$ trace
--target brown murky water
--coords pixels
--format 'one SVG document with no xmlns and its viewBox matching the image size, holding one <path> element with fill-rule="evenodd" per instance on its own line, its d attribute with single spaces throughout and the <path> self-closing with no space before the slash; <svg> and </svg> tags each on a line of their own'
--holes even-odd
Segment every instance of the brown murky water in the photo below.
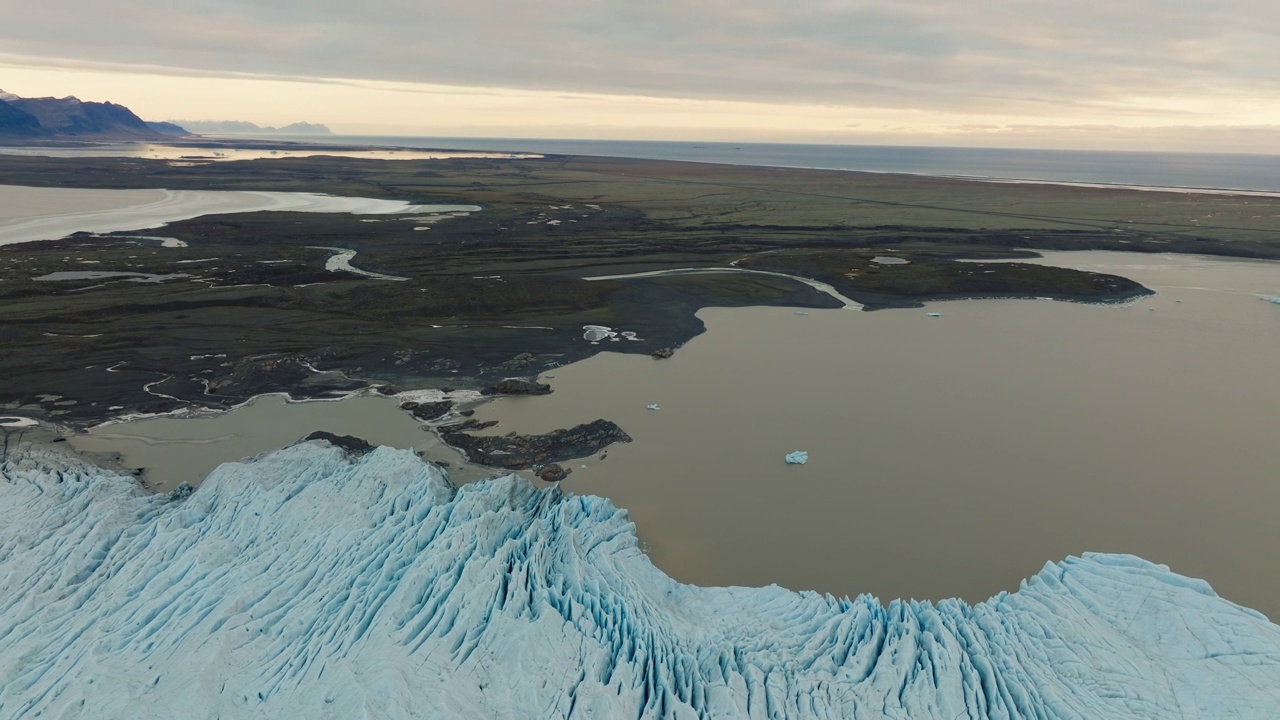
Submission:
<svg viewBox="0 0 1280 720">
<path fill-rule="evenodd" d="M 1280 445 L 1275 438 L 1280 403 L 1280 307 L 1258 299 L 1280 293 L 1280 264 L 1096 253 L 1057 254 L 1048 261 L 1126 273 L 1161 293 L 1125 308 L 1036 301 L 970 301 L 933 304 L 924 310 L 794 312 L 775 308 L 713 309 L 700 313 L 709 329 L 667 361 L 608 353 L 554 372 L 550 397 L 503 399 L 479 409 L 477 419 L 501 419 L 500 431 L 543 431 L 603 417 L 619 422 L 636 440 L 576 467 L 565 489 L 607 496 L 629 511 L 655 563 L 679 580 L 701 584 L 781 585 L 844 594 L 870 592 L 882 597 L 984 599 L 1037 571 L 1045 562 L 1089 550 L 1134 553 L 1209 581 L 1226 597 L 1280 618 Z M 811 453 L 807 466 L 786 466 L 782 457 L 794 449 Z"/>
<path fill-rule="evenodd" d="M 431 460 L 449 462 L 452 479 L 464 482 L 494 475 L 489 470 L 466 465 L 464 455 L 444 444 L 398 407 L 398 400 L 375 395 L 351 397 L 338 401 L 289 402 L 281 395 L 267 395 L 227 413 L 193 418 L 155 417 L 95 427 L 90 433 L 71 437 L 70 442 L 76 450 L 93 453 L 118 453 L 128 468 L 145 468 L 143 479 L 154 491 L 169 491 L 183 481 L 195 485 L 222 462 L 235 461 L 290 444 L 317 430 L 359 437 L 375 444 L 419 451 Z"/>
<path fill-rule="evenodd" d="M 606 496 L 629 511 L 655 563 L 679 580 L 700 584 L 780 585 L 851 595 L 979 600 L 1008 589 L 1049 561 L 1090 550 L 1134 553 L 1207 580 L 1225 597 L 1280 618 L 1280 453 L 1275 421 L 1280 403 L 1280 307 L 1258 297 L 1280 294 L 1280 263 L 1105 253 L 1058 253 L 1045 262 L 1118 272 L 1159 290 L 1159 295 L 1122 308 L 1039 301 L 971 301 L 938 303 L 922 310 L 795 312 L 776 308 L 713 309 L 700 312 L 709 329 L 666 361 L 607 353 L 554 372 L 550 397 L 502 399 L 479 408 L 475 418 L 501 420 L 494 432 L 540 432 L 604 417 L 618 422 L 636 441 L 609 449 L 606 458 L 577 461 L 564 489 Z M 409 419 L 385 402 L 344 431 L 369 437 Z M 262 438 L 265 450 L 316 428 L 297 419 L 281 440 Z M 242 427 L 251 436 L 288 423 L 275 416 Z M 296 405 L 304 415 L 313 410 L 345 414 L 346 402 Z M 807 466 L 786 466 L 782 457 L 794 449 L 811 453 Z M 177 427 L 203 421 L 154 420 Z M 186 445 L 147 445 L 161 451 Z M 215 431 L 189 432 L 209 440 Z"/>
</svg>

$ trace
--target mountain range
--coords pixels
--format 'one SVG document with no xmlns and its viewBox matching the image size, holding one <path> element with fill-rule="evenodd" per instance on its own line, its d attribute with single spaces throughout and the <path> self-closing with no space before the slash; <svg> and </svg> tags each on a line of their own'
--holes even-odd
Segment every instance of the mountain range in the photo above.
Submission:
<svg viewBox="0 0 1280 720">
<path fill-rule="evenodd" d="M 0 140 L 46 140 L 56 138 L 96 140 L 145 140 L 158 141 L 190 136 L 195 133 L 217 135 L 332 135 L 331 130 L 324 125 L 300 122 L 278 127 L 265 127 L 246 121 L 175 121 L 153 122 L 144 121 L 127 107 L 110 102 L 86 102 L 72 96 L 61 98 L 25 98 L 0 90 Z"/>
<path fill-rule="evenodd" d="M 331 135 L 332 131 L 324 125 L 304 122 L 298 122 L 280 127 L 260 126 L 254 123 L 245 121 L 173 120 L 170 123 L 196 133 L 216 135 L 229 134 L 258 135 L 262 134 L 283 135 Z"/>
<path fill-rule="evenodd" d="M 60 98 L 24 98 L 0 90 L 0 138 L 29 138 L 33 139 L 70 138 L 124 140 L 162 140 L 189 135 L 182 127 L 166 123 L 146 123 L 125 106 L 109 102 L 85 102 L 71 96 Z"/>
</svg>

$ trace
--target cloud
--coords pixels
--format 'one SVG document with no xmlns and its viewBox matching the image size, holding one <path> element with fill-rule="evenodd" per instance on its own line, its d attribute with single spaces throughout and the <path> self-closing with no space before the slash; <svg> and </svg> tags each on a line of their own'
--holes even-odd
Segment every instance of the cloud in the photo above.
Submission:
<svg viewBox="0 0 1280 720">
<path fill-rule="evenodd" d="M 909 3 L 880 0 L 822 0 L 788 3 L 766 0 L 548 0 L 535 3 L 509 0 L 369 0 L 359 3 L 331 0 L 272 4 L 237 0 L 172 0 L 163 4 L 133 0 L 52 0 L 7 7 L 0 43 L 9 53 L 90 63 L 146 65 L 200 72 L 315 79 L 327 78 L 689 98 L 1033 115 L 1049 112 L 1148 115 L 1171 112 L 1212 117 L 1213 104 L 1164 102 L 1168 98 L 1233 98 L 1275 111 L 1280 104 L 1280 42 L 1280 5 L 1268 0 L 1128 0 L 1122 3 L 1066 3 L 1059 0 L 919 0 Z"/>
</svg>

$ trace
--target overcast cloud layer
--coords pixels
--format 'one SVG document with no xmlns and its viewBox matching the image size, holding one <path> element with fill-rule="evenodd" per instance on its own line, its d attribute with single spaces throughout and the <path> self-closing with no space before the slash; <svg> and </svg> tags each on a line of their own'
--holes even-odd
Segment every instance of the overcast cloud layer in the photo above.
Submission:
<svg viewBox="0 0 1280 720">
<path fill-rule="evenodd" d="M 9 3 L 0 35 L 6 53 L 307 77 L 336 77 L 571 91 L 1035 114 L 1049 105 L 1125 105 L 1124 112 L 1144 112 L 1130 101 L 1138 97 L 1205 96 L 1255 97 L 1270 104 L 1280 95 L 1280 4 L 1270 0 L 1125 0 L 1105 3 L 1052 0 L 778 2 L 774 0 L 469 0 L 465 2 L 429 0 L 331 0 L 269 4 L 254 0 L 173 0 L 164 4 L 134 0 Z"/>
<path fill-rule="evenodd" d="M 47 0 L 6 6 L 0 29 L 0 89 L 123 102 L 153 118 L 246 119 L 262 123 L 325 122 L 351 133 L 686 139 L 765 139 L 837 142 L 1059 147 L 1205 149 L 1280 153 L 1280 2 L 1267 0 L 831 0 L 820 2 L 769 0 L 304 0 L 285 4 L 248 0 Z"/>
</svg>

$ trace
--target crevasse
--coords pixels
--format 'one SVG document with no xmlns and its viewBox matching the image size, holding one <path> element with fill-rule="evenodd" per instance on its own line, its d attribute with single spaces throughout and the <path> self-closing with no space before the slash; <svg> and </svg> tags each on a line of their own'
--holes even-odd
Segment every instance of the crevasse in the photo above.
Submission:
<svg viewBox="0 0 1280 720">
<path fill-rule="evenodd" d="M 0 718 L 741 718 L 1272 718 L 1280 707 L 1280 626 L 1216 596 L 1207 585 L 1132 556 L 1090 555 L 1048 565 L 1019 590 L 979 604 L 852 600 L 777 588 L 703 588 L 676 583 L 653 567 L 639 548 L 628 516 L 603 499 L 538 489 L 513 477 L 453 488 L 439 471 L 407 452 L 382 448 L 354 460 L 328 445 L 305 443 L 217 469 L 198 491 L 182 499 L 144 494 L 132 480 L 46 453 L 6 465 L 0 479 Z"/>
</svg>

